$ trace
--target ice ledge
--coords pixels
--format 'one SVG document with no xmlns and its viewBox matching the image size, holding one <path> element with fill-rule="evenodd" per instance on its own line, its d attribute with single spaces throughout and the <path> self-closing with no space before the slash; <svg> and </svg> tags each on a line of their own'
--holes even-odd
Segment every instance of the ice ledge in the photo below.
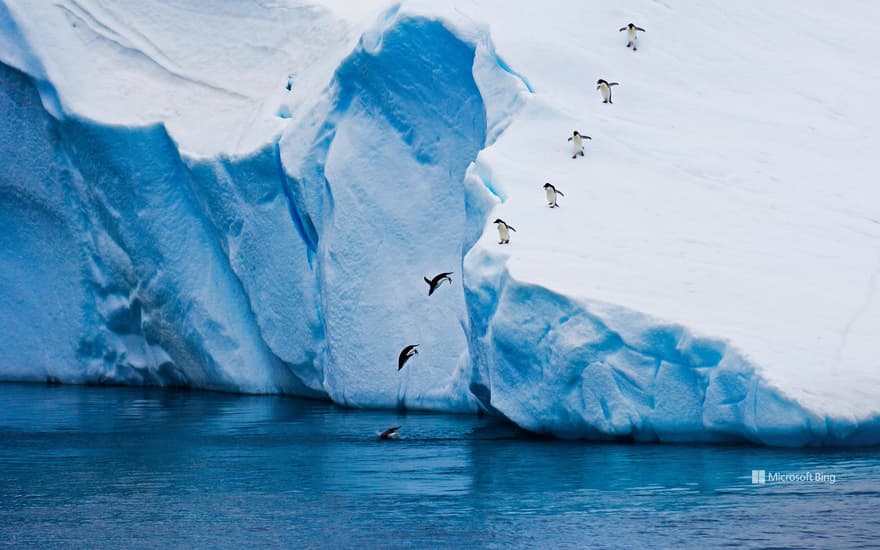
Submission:
<svg viewBox="0 0 880 550">
<path fill-rule="evenodd" d="M 782 446 L 871 445 L 880 443 L 880 417 L 861 419 L 828 416 L 813 412 L 768 383 L 757 368 L 726 341 L 704 337 L 683 326 L 665 322 L 646 314 L 606 303 L 574 300 L 543 287 L 511 278 L 500 255 L 477 247 L 465 259 L 467 295 L 472 327 L 471 341 L 474 366 L 470 387 L 484 409 L 501 414 L 526 430 L 567 439 L 625 440 L 673 442 L 749 442 Z"/>
</svg>

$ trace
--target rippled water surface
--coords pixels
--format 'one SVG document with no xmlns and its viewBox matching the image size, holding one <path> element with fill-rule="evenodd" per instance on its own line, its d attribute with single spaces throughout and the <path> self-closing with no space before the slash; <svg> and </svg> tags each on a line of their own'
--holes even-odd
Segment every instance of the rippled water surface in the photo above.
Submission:
<svg viewBox="0 0 880 550">
<path fill-rule="evenodd" d="M 423 547 L 440 544 L 456 547 L 713 547 L 727 545 L 786 547 L 875 547 L 880 541 L 880 456 L 878 449 L 786 450 L 741 446 L 693 446 L 572 443 L 529 438 L 505 424 L 470 416 L 344 410 L 327 404 L 280 397 L 255 397 L 163 390 L 0 384 L 0 546 L 117 548 L 278 546 L 285 547 Z M 395 424 L 402 424 L 398 441 L 378 442 L 375 433 Z M 753 484 L 753 470 L 764 470 L 766 484 Z M 801 476 L 788 482 L 773 479 L 773 473 Z"/>
</svg>

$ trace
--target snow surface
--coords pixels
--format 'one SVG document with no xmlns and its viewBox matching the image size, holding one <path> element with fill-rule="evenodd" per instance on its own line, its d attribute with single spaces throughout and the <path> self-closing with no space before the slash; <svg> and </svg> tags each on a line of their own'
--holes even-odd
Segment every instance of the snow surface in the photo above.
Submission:
<svg viewBox="0 0 880 550">
<path fill-rule="evenodd" d="M 500 413 L 528 430 L 569 438 L 629 438 L 648 441 L 743 440 L 783 445 L 880 444 L 880 203 L 873 177 L 879 112 L 873 101 L 880 84 L 870 23 L 879 10 L 870 3 L 634 2 L 622 7 L 608 2 L 505 3 L 494 1 L 426 2 L 246 2 L 108 0 L 0 1 L 0 379 L 193 386 L 218 390 L 323 397 L 353 407 L 393 407 Z M 567 137 L 576 129 L 591 136 L 584 158 L 572 159 Z M 453 281 L 428 298 L 422 277 L 453 270 Z M 645 28 L 633 53 L 617 29 L 631 21 Z M 601 104 L 596 79 L 620 82 L 611 105 Z M 517 227 L 509 245 L 497 245 L 496 216 Z M 564 193 L 556 210 L 547 207 L 542 187 L 548 180 Z M 398 373 L 396 354 L 410 342 L 421 351 Z"/>
</svg>

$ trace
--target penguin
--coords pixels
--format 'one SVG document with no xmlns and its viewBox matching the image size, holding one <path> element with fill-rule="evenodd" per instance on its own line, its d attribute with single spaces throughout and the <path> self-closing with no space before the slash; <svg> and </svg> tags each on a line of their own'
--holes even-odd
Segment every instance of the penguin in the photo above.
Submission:
<svg viewBox="0 0 880 550">
<path fill-rule="evenodd" d="M 408 345 L 402 349 L 399 355 L 398 364 L 398 372 L 402 369 L 407 361 L 414 355 L 418 354 L 418 350 L 416 348 L 419 344 L 413 345 Z"/>
<path fill-rule="evenodd" d="M 500 239 L 499 244 L 509 244 L 510 240 L 510 236 L 509 231 L 517 231 L 511 226 L 499 218 L 492 223 L 497 224 L 497 228 L 499 235 Z"/>
<path fill-rule="evenodd" d="M 583 140 L 586 139 L 591 140 L 591 137 L 583 134 L 576 130 L 575 129 L 572 136 L 568 138 L 568 141 L 572 142 L 573 152 L 572 158 L 576 159 L 578 155 L 584 157 L 584 149 Z"/>
<path fill-rule="evenodd" d="M 562 192 L 556 189 L 551 183 L 548 182 L 543 185 L 544 190 L 545 188 L 546 196 L 551 209 L 559 206 L 556 201 L 557 201 L 557 196 L 565 196 Z"/>
<path fill-rule="evenodd" d="M 383 441 L 388 440 L 393 440 L 398 438 L 397 430 L 399 430 L 402 426 L 395 426 L 387 429 L 378 435 L 378 438 Z"/>
<path fill-rule="evenodd" d="M 597 87 L 596 89 L 600 91 L 603 99 L 603 103 L 613 103 L 611 96 L 611 87 L 619 85 L 619 83 L 615 82 L 610 83 L 603 79 L 599 79 L 597 82 Z"/>
<path fill-rule="evenodd" d="M 631 47 L 633 51 L 637 51 L 636 41 L 637 39 L 636 31 L 647 32 L 642 28 L 637 26 L 632 23 L 629 23 L 625 26 L 620 28 L 618 32 L 626 31 L 627 41 L 626 47 L 629 48 Z"/>
<path fill-rule="evenodd" d="M 292 92 L 293 86 L 294 74 L 292 73 L 288 75 L 287 83 L 285 87 L 285 88 L 288 92 Z"/>
<path fill-rule="evenodd" d="M 444 272 L 437 275 L 430 280 L 426 277 L 424 277 L 425 282 L 429 285 L 428 296 L 431 296 L 437 288 L 441 285 L 443 281 L 448 281 L 451 286 L 452 281 L 449 276 L 455 272 Z"/>
</svg>

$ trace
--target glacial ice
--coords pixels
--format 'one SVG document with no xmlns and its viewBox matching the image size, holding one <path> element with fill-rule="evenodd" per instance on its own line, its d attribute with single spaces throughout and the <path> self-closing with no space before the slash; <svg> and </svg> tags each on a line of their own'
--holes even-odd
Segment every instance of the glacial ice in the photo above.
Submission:
<svg viewBox="0 0 880 550">
<path fill-rule="evenodd" d="M 673 17 L 654 4 L 639 8 L 654 22 L 637 55 L 600 37 L 603 23 L 617 30 L 619 11 L 566 6 L 502 11 L 491 1 L 465 8 L 427 3 L 365 3 L 354 14 L 335 4 L 262 6 L 246 14 L 233 4 L 206 14 L 201 3 L 62 1 L 52 5 L 0 0 L 0 380 L 180 386 L 249 393 L 284 393 L 331 400 L 343 406 L 496 413 L 533 432 L 559 437 L 648 441 L 749 441 L 774 445 L 880 444 L 880 384 L 873 341 L 878 325 L 876 190 L 856 180 L 843 197 L 824 191 L 824 166 L 799 169 L 800 187 L 780 175 L 803 156 L 787 137 L 805 131 L 797 115 L 776 120 L 780 137 L 702 144 L 718 125 L 742 138 L 760 119 L 785 110 L 772 100 L 761 114 L 742 112 L 754 95 L 716 70 L 715 98 L 734 99 L 723 110 L 691 93 L 691 104 L 677 103 L 682 81 L 667 71 L 692 51 L 673 33 L 691 20 L 709 21 L 704 7 Z M 776 89 L 796 115 L 817 104 L 823 110 L 816 125 L 841 139 L 823 153 L 841 163 L 866 150 L 849 140 L 865 95 L 856 94 L 854 107 L 828 107 L 804 92 L 796 74 Z M 589 92 L 593 71 L 611 71 L 615 58 L 616 104 L 603 107 Z M 570 160 L 564 140 L 574 127 L 593 135 L 585 159 Z M 573 54 L 565 37 L 584 26 L 596 42 L 590 54 Z M 559 211 L 547 210 L 540 187 L 548 178 L 567 193 Z M 508 246 L 498 247 L 492 220 L 499 213 L 519 229 Z M 428 297 L 422 277 L 452 270 L 453 284 Z M 770 15 L 731 6 L 759 28 L 776 29 Z M 722 48 L 696 63 L 750 64 Z M 396 354 L 407 344 L 420 343 L 420 352 L 398 373 Z M 809 45 L 831 62 L 851 43 Z M 725 42 L 737 31 L 720 20 L 713 29 Z M 523 30 L 555 29 L 569 29 L 523 40 Z M 203 30 L 212 25 L 227 30 L 222 40 Z"/>
</svg>

